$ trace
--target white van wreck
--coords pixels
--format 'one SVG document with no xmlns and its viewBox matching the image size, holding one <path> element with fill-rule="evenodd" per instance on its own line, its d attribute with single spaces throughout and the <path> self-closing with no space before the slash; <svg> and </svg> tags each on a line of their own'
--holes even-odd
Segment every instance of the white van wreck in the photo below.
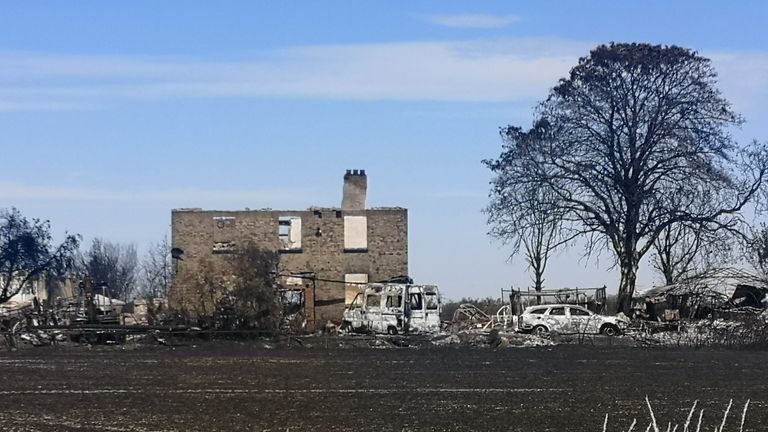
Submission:
<svg viewBox="0 0 768 432">
<path fill-rule="evenodd" d="M 383 333 L 392 334 L 433 333 L 439 331 L 441 303 L 437 286 L 431 285 L 418 285 L 389 283 L 383 284 L 368 284 L 363 292 L 358 293 L 343 315 L 342 330 L 346 331 Z"/>
</svg>

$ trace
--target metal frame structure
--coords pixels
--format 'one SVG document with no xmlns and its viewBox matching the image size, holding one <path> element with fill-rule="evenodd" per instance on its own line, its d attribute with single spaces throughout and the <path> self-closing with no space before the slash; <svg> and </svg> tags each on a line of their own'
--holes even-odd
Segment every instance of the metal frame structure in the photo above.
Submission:
<svg viewBox="0 0 768 432">
<path fill-rule="evenodd" d="M 502 299 L 509 299 L 511 313 L 520 316 L 526 307 L 539 304 L 572 304 L 582 306 L 597 314 L 604 314 L 606 310 L 606 286 L 601 287 L 581 288 L 544 289 L 540 291 L 536 291 L 529 288 L 524 291 L 511 288 L 508 289 L 502 288 L 501 293 Z"/>
</svg>

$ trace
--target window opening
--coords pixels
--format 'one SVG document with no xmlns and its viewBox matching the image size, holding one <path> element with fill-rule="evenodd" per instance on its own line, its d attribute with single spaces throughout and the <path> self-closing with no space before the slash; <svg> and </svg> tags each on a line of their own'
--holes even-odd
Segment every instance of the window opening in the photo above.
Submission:
<svg viewBox="0 0 768 432">
<path fill-rule="evenodd" d="M 411 310 L 423 310 L 422 294 L 418 293 L 413 293 L 411 294 L 410 295 L 410 306 Z"/>
<path fill-rule="evenodd" d="M 345 250 L 363 250 L 367 249 L 367 216 L 344 216 L 344 246 Z"/>
<path fill-rule="evenodd" d="M 366 306 L 369 308 L 374 307 L 378 308 L 381 304 L 381 300 L 380 295 L 376 294 L 371 294 L 366 297 Z"/>
<path fill-rule="evenodd" d="M 230 254 L 235 252 L 235 243 L 230 241 L 225 241 L 221 242 L 214 242 L 212 250 L 212 254 Z"/>
<path fill-rule="evenodd" d="M 388 295 L 387 298 L 386 303 L 386 307 L 391 308 L 401 308 L 402 306 L 402 296 L 400 295 Z"/>
<path fill-rule="evenodd" d="M 549 314 L 550 315 L 565 315 L 565 308 L 561 307 L 557 307 L 559 308 L 552 308 Z"/>
<path fill-rule="evenodd" d="M 301 249 L 301 218 L 296 216 L 283 216 L 278 218 L 278 234 L 279 238 L 283 244 L 284 249 Z"/>
<path fill-rule="evenodd" d="M 429 310 L 434 310 L 438 309 L 438 297 L 436 293 L 427 293 L 426 295 L 425 293 L 426 301 L 426 308 Z"/>
<path fill-rule="evenodd" d="M 575 308 L 570 308 L 570 314 L 573 316 L 590 316 L 590 313 L 584 310 Z"/>
</svg>

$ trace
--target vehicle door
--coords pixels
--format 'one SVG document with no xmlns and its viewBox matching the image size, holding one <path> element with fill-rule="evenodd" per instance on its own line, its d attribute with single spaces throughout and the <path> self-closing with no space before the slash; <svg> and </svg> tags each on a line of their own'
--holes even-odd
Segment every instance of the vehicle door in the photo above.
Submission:
<svg viewBox="0 0 768 432">
<path fill-rule="evenodd" d="M 424 291 L 425 315 L 425 321 L 423 330 L 432 332 L 435 331 L 439 331 L 440 327 L 440 305 L 438 292 L 427 290 Z"/>
<path fill-rule="evenodd" d="M 385 307 L 383 311 L 383 327 L 387 329 L 394 326 L 398 331 L 401 331 L 403 327 L 403 300 L 402 291 L 396 290 L 390 290 L 385 293 Z"/>
<path fill-rule="evenodd" d="M 546 321 L 550 331 L 555 331 L 563 333 L 570 331 L 570 323 L 567 318 L 565 308 L 564 306 L 557 306 L 550 308 Z"/>
<path fill-rule="evenodd" d="M 408 324 L 408 331 L 418 331 L 424 328 L 426 323 L 426 318 L 424 300 L 424 295 L 420 287 L 411 287 L 408 292 L 409 311 Z"/>
<path fill-rule="evenodd" d="M 588 310 L 578 307 L 571 306 L 567 308 L 568 310 L 568 319 L 573 332 L 582 334 L 587 333 L 595 333 L 594 328 L 594 319 L 591 319 L 592 315 Z"/>
<path fill-rule="evenodd" d="M 365 298 L 364 311 L 364 321 L 366 322 L 366 326 L 371 330 L 375 332 L 385 332 L 387 328 L 383 327 L 382 304 L 382 296 L 377 293 L 367 293 Z"/>
<path fill-rule="evenodd" d="M 531 330 L 535 325 L 542 324 L 546 325 L 545 319 L 545 315 L 548 309 L 547 305 L 542 307 L 538 307 L 532 308 L 527 309 L 521 316 L 518 323 L 518 329 L 525 331 Z"/>
</svg>

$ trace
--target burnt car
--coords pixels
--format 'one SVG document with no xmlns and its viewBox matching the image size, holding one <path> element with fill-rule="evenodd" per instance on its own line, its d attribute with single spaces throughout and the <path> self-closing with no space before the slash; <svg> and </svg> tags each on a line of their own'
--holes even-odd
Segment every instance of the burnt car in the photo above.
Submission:
<svg viewBox="0 0 768 432">
<path fill-rule="evenodd" d="M 563 334 L 603 334 L 609 336 L 614 336 L 623 332 L 628 326 L 629 322 L 624 318 L 617 316 L 609 316 L 596 314 L 583 307 L 570 304 L 554 304 L 552 305 L 544 305 L 530 306 L 524 310 L 518 321 L 518 330 L 526 332 L 530 332 L 544 336 L 552 332 Z"/>
</svg>

